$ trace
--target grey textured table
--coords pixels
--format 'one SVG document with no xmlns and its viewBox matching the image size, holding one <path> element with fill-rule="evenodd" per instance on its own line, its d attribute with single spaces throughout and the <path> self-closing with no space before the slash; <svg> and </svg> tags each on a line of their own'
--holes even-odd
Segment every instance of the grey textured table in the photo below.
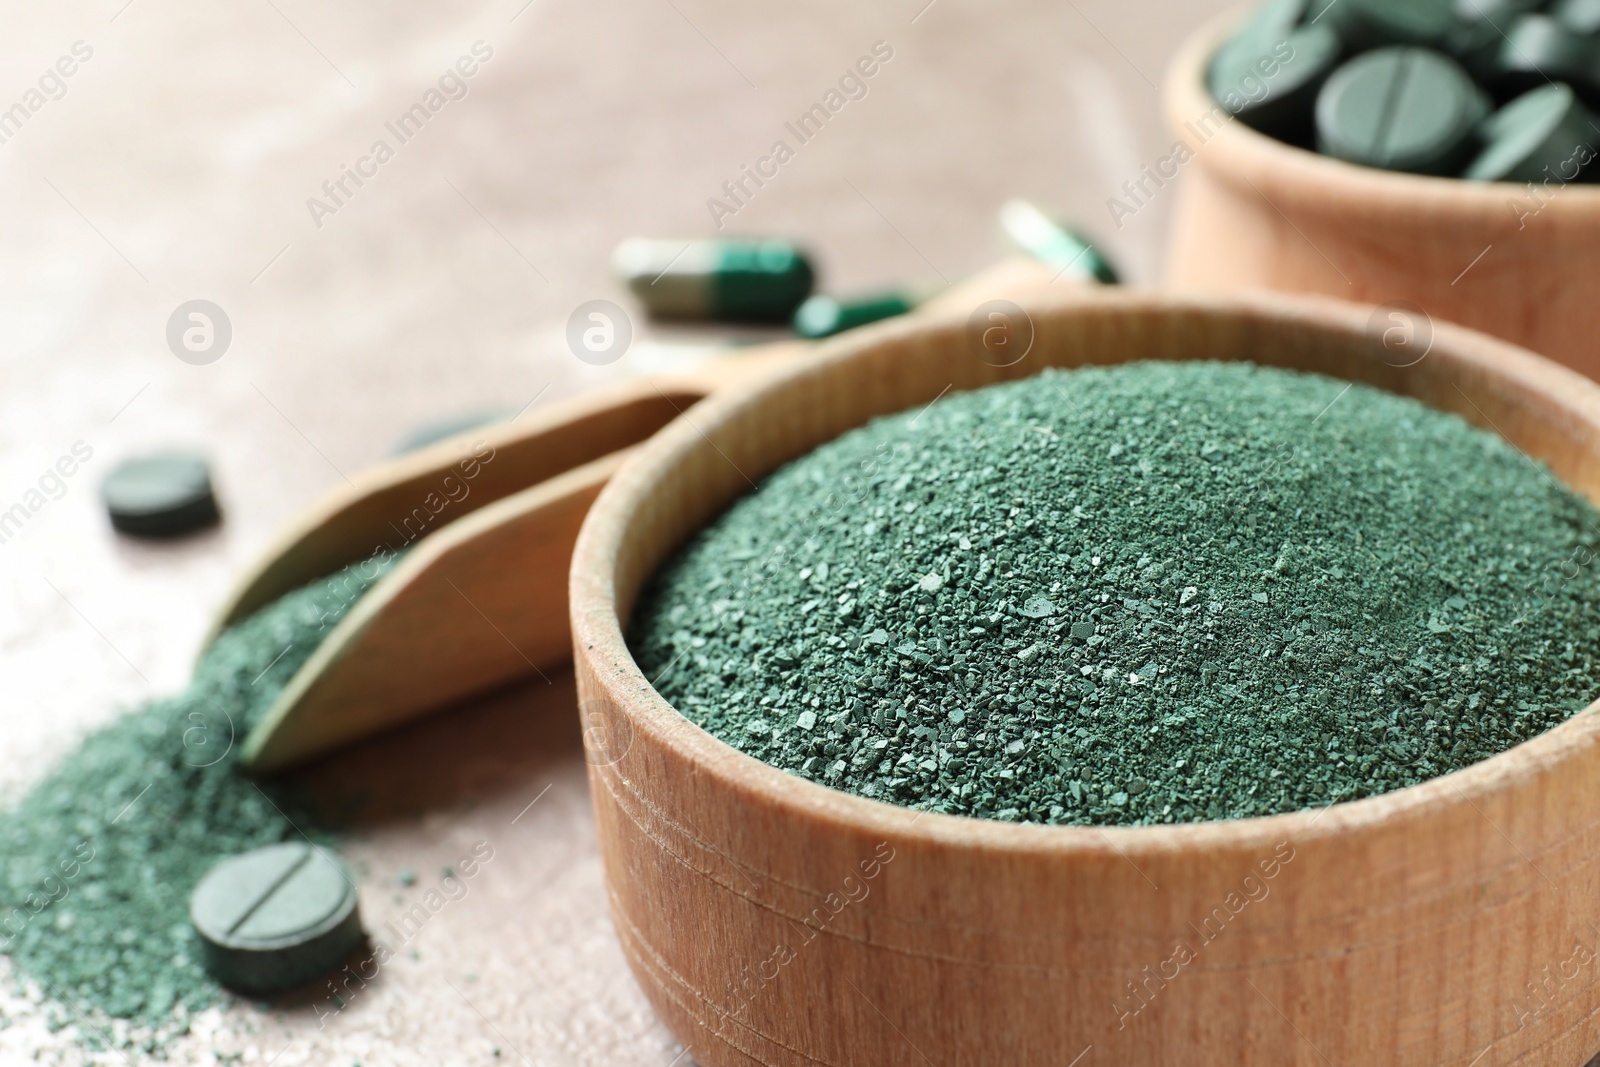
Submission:
<svg viewBox="0 0 1600 1067">
<path fill-rule="evenodd" d="M 544 402 L 646 367 L 652 331 L 617 365 L 590 368 L 565 351 L 564 323 L 583 300 L 621 297 L 607 273 L 608 252 L 623 236 L 711 233 L 715 196 L 728 231 L 804 237 L 834 290 L 960 278 L 1000 255 L 994 209 L 1023 194 L 1083 223 L 1137 282 L 1157 282 L 1170 187 L 1118 228 L 1105 201 L 1169 148 L 1155 91 L 1166 55 L 1216 4 L 922 0 L 868 7 L 831 0 L 798 8 L 679 0 L 498 0 L 468 9 L 410 3 L 329 7 L 288 0 L 192 6 L 164 0 L 72 1 L 7 10 L 0 53 L 0 187 L 8 207 L 0 260 L 0 514 L 23 508 L 1 531 L 0 796 L 11 795 L 118 709 L 183 685 L 208 617 L 231 580 L 284 523 L 423 419 Z M 404 867 L 427 879 L 479 840 L 495 851 L 465 897 L 435 914 L 394 964 L 322 1027 L 312 1007 L 211 1012 L 169 1054 L 176 1062 L 213 1063 L 213 1048 L 249 1064 L 410 1063 L 686 1064 L 627 973 L 606 916 L 568 677 L 500 694 L 321 766 L 325 786 L 361 801 L 363 831 L 348 845 L 369 927 L 380 929 L 415 902 L 395 881 Z M 121 455 L 165 444 L 200 445 L 213 456 L 226 525 L 173 545 L 139 545 L 110 534 L 95 485 Z M 204 366 L 179 361 L 165 341 L 169 315 L 192 298 L 220 305 L 233 328 L 227 352 Z M 0 1061 L 81 1062 L 70 1034 L 51 1034 L 3 982 Z M 894 55 L 804 144 L 787 130 L 881 40 Z M 783 139 L 794 151 L 776 175 L 733 202 L 721 189 Z M 93 456 L 61 484 L 41 476 L 79 441 Z"/>
</svg>

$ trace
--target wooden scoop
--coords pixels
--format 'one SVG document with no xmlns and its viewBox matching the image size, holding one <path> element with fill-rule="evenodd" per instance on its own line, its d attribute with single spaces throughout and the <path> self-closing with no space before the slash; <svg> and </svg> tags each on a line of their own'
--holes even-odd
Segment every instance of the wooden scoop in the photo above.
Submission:
<svg viewBox="0 0 1600 1067">
<path fill-rule="evenodd" d="M 227 627 L 292 590 L 384 551 L 411 547 L 409 554 L 360 599 L 303 665 L 243 743 L 240 760 L 252 771 L 278 771 L 471 695 L 559 666 L 571 657 L 566 574 L 577 532 L 592 501 L 633 448 L 714 391 L 752 382 L 803 358 L 810 344 L 786 341 L 707 361 L 689 372 L 630 380 L 528 413 L 508 424 L 477 428 L 370 469 L 307 512 L 243 578 L 222 607 L 206 644 Z M 986 300 L 1046 289 L 1061 275 L 1034 260 L 1008 260 L 944 293 L 915 314 L 971 309 Z"/>
<path fill-rule="evenodd" d="M 514 423 L 480 428 L 371 469 L 309 511 L 246 576 L 226 603 L 211 636 L 294 589 L 327 575 L 337 591 L 339 569 L 384 551 L 410 548 L 409 554 L 362 597 L 299 670 L 243 744 L 241 759 L 253 771 L 279 770 L 468 695 L 558 665 L 570 655 L 565 578 L 570 553 L 588 506 L 634 447 L 714 390 L 758 373 L 775 358 L 793 358 L 793 354 L 769 349 L 703 374 L 631 380 L 530 413 Z"/>
</svg>

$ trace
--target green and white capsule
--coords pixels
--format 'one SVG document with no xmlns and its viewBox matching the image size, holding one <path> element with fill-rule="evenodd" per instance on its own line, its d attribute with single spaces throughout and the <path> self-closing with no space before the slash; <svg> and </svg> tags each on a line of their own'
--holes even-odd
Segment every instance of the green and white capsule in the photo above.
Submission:
<svg viewBox="0 0 1600 1067">
<path fill-rule="evenodd" d="M 811 292 L 815 275 L 810 261 L 797 245 L 781 240 L 664 240 L 635 238 L 622 242 L 613 254 L 613 268 L 653 318 L 732 322 L 786 323 Z"/>
<path fill-rule="evenodd" d="M 825 338 L 866 324 L 908 313 L 921 302 L 909 293 L 893 290 L 853 297 L 839 298 L 823 294 L 814 295 L 802 303 L 794 315 L 792 325 L 797 335 L 809 339 Z"/>
<path fill-rule="evenodd" d="M 1032 203 L 1014 198 L 1002 206 L 999 217 L 1001 229 L 1013 245 L 1020 251 L 1060 270 L 1064 276 L 1083 281 L 1117 285 L 1119 278 L 1114 269 L 1095 247 L 1072 231 L 1048 216 Z"/>
</svg>

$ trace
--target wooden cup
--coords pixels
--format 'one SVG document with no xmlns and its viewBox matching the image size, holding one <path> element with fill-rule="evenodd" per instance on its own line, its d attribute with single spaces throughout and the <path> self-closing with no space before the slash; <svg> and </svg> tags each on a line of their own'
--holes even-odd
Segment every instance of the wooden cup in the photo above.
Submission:
<svg viewBox="0 0 1600 1067">
<path fill-rule="evenodd" d="M 1414 366 L 1398 367 L 1367 332 L 1371 309 L 1323 299 L 1262 294 L 1228 299 L 1095 291 L 1028 305 L 1035 336 L 1027 358 L 1001 369 L 976 358 L 965 320 L 889 324 L 850 335 L 774 382 L 707 400 L 646 444 L 602 491 L 578 538 L 570 589 L 577 675 L 600 843 L 615 927 L 634 972 L 664 1022 L 706 1067 L 856 1065 L 1260 1065 L 1582 1064 L 1600 1041 L 1600 719 L 1590 709 L 1516 748 L 1450 776 L 1370 799 L 1270 818 L 1139 828 L 1046 827 L 918 813 L 815 785 L 750 758 L 689 723 L 652 688 L 632 659 L 622 632 L 643 582 L 677 546 L 775 467 L 880 414 L 926 405 L 943 393 L 1031 375 L 1044 367 L 1141 360 L 1250 360 L 1370 383 L 1495 428 L 1592 500 L 1600 497 L 1600 387 L 1527 351 L 1442 323 L 1430 353 Z M 853 519 L 846 503 L 820 523 Z"/>
<path fill-rule="evenodd" d="M 1408 302 L 1432 318 L 1465 324 L 1533 349 L 1592 377 L 1600 377 L 1600 302 L 1593 289 L 1600 272 L 1600 187 L 1563 184 L 1558 178 L 1535 186 L 1419 176 L 1353 165 L 1276 141 L 1232 118 L 1212 99 L 1203 81 L 1208 59 L 1240 18 L 1237 11 L 1207 24 L 1184 44 L 1167 68 L 1163 102 L 1170 126 L 1187 150 L 1168 154 L 1134 179 L 1144 187 L 1119 194 L 1134 211 L 1181 173 L 1170 249 L 1168 283 L 1184 291 L 1225 291 L 1256 287 L 1316 293 L 1376 304 Z M 1600 153 L 1600 132 L 1589 149 Z"/>
</svg>

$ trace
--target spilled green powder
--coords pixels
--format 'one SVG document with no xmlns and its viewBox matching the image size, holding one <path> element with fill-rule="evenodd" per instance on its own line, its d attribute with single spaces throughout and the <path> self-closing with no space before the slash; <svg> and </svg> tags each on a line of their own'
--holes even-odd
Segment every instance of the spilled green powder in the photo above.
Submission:
<svg viewBox="0 0 1600 1067">
<path fill-rule="evenodd" d="M 217 1001 L 222 991 L 204 974 L 187 913 L 190 891 L 209 867 L 225 855 L 307 834 L 320 839 L 328 833 L 306 797 L 287 787 L 246 777 L 235 763 L 241 742 L 286 684 L 357 599 L 401 557 L 388 554 L 290 593 L 222 634 L 204 655 L 189 686 L 177 696 L 144 705 L 96 732 L 0 817 L 0 949 L 59 1006 L 57 1023 L 111 1016 L 156 1029 L 173 1026 L 176 1005 L 192 1012 Z"/>
<path fill-rule="evenodd" d="M 690 541 L 647 587 L 630 630 L 635 657 L 658 690 L 690 719 L 749 755 L 828 786 L 924 810 L 1051 824 L 1139 824 L 1266 815 L 1386 792 L 1464 767 L 1553 727 L 1600 694 L 1592 640 L 1600 625 L 1594 551 L 1600 520 L 1594 509 L 1501 439 L 1410 400 L 1323 377 L 1236 364 L 1140 364 L 1057 373 L 943 398 L 927 410 L 881 418 L 782 468 Z"/>
</svg>

